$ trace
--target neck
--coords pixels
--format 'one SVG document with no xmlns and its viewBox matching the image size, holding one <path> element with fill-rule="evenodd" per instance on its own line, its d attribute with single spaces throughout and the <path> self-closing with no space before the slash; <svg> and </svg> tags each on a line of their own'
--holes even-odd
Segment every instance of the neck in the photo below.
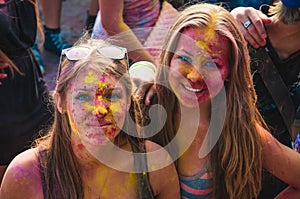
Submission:
<svg viewBox="0 0 300 199">
<path fill-rule="evenodd" d="M 280 21 L 275 21 L 270 24 L 266 25 L 266 27 L 268 34 L 269 39 L 272 45 L 281 59 L 285 59 L 289 57 L 292 54 L 300 50 L 300 36 L 299 38 L 300 32 L 300 21 L 298 21 L 292 24 L 286 24 Z"/>
</svg>

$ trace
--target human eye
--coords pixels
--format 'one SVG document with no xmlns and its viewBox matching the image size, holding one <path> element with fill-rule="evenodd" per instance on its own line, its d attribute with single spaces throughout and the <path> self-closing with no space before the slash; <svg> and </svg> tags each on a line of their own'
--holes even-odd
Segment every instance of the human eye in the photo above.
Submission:
<svg viewBox="0 0 300 199">
<path fill-rule="evenodd" d="M 77 95 L 76 95 L 75 99 L 81 101 L 89 101 L 91 99 L 89 95 L 87 94 L 82 93 Z"/>
<path fill-rule="evenodd" d="M 185 63 L 190 64 L 192 63 L 192 59 L 190 57 L 183 55 L 178 55 L 178 58 L 181 62 Z"/>
<path fill-rule="evenodd" d="M 119 93 L 111 93 L 107 95 L 107 99 L 111 100 L 112 101 L 116 101 L 122 99 L 122 95 Z"/>
<path fill-rule="evenodd" d="M 217 67 L 218 65 L 219 64 L 213 61 L 209 61 L 205 63 L 205 66 L 212 67 Z"/>
</svg>

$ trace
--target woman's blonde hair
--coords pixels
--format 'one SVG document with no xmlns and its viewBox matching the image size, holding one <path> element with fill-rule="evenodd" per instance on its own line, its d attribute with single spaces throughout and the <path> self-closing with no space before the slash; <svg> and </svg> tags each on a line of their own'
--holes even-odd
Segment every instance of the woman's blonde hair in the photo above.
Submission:
<svg viewBox="0 0 300 199">
<path fill-rule="evenodd" d="M 228 58 L 229 64 L 228 80 L 225 84 L 227 108 L 226 116 L 221 135 L 209 156 L 210 163 L 213 171 L 214 191 L 213 193 L 215 198 L 256 198 L 261 188 L 262 172 L 262 167 L 261 146 L 259 136 L 256 128 L 257 124 L 265 126 L 261 116 L 256 108 L 256 103 L 257 99 L 252 81 L 250 70 L 250 63 L 246 43 L 234 19 L 228 11 L 219 6 L 211 4 L 197 4 L 189 7 L 182 11 L 174 22 L 170 29 L 166 38 L 160 58 L 160 63 L 157 73 L 157 82 L 164 82 L 169 79 L 166 66 L 169 66 L 175 51 L 180 35 L 185 29 L 190 27 L 202 29 L 208 27 L 212 28 L 215 32 L 227 38 L 230 42 L 231 54 Z M 175 135 L 178 129 L 179 114 L 173 114 L 180 111 L 178 100 L 172 91 L 163 86 L 157 85 L 158 97 L 158 101 L 166 110 L 168 119 L 164 127 L 160 133 L 161 144 L 164 145 L 169 142 Z M 171 86 L 167 82 L 167 87 Z"/>
<path fill-rule="evenodd" d="M 39 146 L 41 151 L 46 151 L 46 155 L 42 164 L 46 170 L 45 175 L 47 193 L 47 197 L 52 199 L 61 196 L 64 198 L 84 198 L 84 191 L 81 174 L 78 161 L 72 149 L 71 142 L 71 127 L 69 121 L 68 114 L 64 113 L 60 113 L 56 106 L 54 123 L 48 134 L 37 141 L 37 146 Z M 66 104 L 66 95 L 68 87 L 71 81 L 87 66 L 91 67 L 95 71 L 104 73 L 108 72 L 113 75 L 116 79 L 120 79 L 120 83 L 123 84 L 126 90 L 126 95 L 131 98 L 131 103 L 130 112 L 132 117 L 142 124 L 140 110 L 135 98 L 131 94 L 131 89 L 132 87 L 127 68 L 128 67 L 117 61 L 113 61 L 100 55 L 95 49 L 89 56 L 89 57 L 76 61 L 76 65 L 66 59 L 61 63 L 61 72 L 56 85 L 56 91 L 60 96 L 62 100 L 62 104 Z M 133 146 L 140 148 L 141 140 L 130 136 L 121 130 L 116 139 L 120 141 L 128 141 Z M 80 46 L 87 46 L 92 48 L 96 46 L 105 46 L 110 45 L 101 40 L 91 39 L 87 40 L 83 39 L 75 45 Z M 127 130 L 128 118 L 126 117 L 124 127 L 121 129 Z"/>
</svg>

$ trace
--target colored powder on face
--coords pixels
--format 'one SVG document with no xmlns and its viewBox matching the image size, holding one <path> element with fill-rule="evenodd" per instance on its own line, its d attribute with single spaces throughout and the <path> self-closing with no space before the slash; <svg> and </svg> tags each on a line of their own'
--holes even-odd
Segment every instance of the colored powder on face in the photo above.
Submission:
<svg viewBox="0 0 300 199">
<path fill-rule="evenodd" d="M 70 116 L 69 112 L 67 112 L 69 120 L 69 121 L 72 131 L 78 135 L 80 135 L 80 133 L 76 127 L 76 126 L 73 121 L 72 122 L 71 115 Z"/>
<path fill-rule="evenodd" d="M 199 77 L 202 78 L 202 75 L 200 74 L 201 73 L 196 70 L 191 71 L 193 72 L 188 73 L 187 78 L 192 80 L 199 79 Z"/>
<path fill-rule="evenodd" d="M 89 71 L 87 76 L 84 78 L 84 82 L 87 83 L 94 83 L 96 80 L 96 78 L 93 72 L 94 71 Z"/>
<path fill-rule="evenodd" d="M 89 104 L 91 103 L 85 102 L 84 101 L 84 106 L 88 112 L 93 112 L 95 110 L 95 106 L 91 105 Z"/>
<path fill-rule="evenodd" d="M 98 106 L 98 104 L 95 108 L 94 112 L 97 114 L 99 114 L 103 115 L 108 113 L 107 109 L 105 107 L 101 106 Z"/>
<path fill-rule="evenodd" d="M 98 83 L 97 88 L 97 93 L 98 95 L 103 93 L 103 91 L 107 88 L 107 84 L 106 83 L 98 82 L 97 85 Z"/>
<path fill-rule="evenodd" d="M 102 76 L 101 82 L 104 83 L 106 78 L 104 77 L 106 76 Z"/>
<path fill-rule="evenodd" d="M 121 103 L 113 103 L 109 108 L 113 114 L 116 118 L 116 120 L 122 119 L 121 118 L 123 115 L 123 111 L 124 111 L 121 106 Z"/>
<path fill-rule="evenodd" d="M 78 144 L 77 146 L 79 150 L 83 150 L 85 148 L 83 144 Z"/>
<path fill-rule="evenodd" d="M 108 112 L 106 108 L 100 105 L 95 106 L 91 105 L 87 102 L 85 102 L 84 105 L 86 109 L 88 112 L 92 112 L 97 115 L 98 114 L 107 114 Z"/>
<path fill-rule="evenodd" d="M 216 36 L 216 33 L 214 29 L 216 22 L 216 13 L 212 13 L 211 22 L 210 20 L 210 25 L 199 31 L 199 34 L 203 35 L 204 34 L 205 36 L 203 40 L 200 40 L 196 41 L 196 46 L 209 52 L 211 51 L 208 45 L 211 40 Z"/>
</svg>

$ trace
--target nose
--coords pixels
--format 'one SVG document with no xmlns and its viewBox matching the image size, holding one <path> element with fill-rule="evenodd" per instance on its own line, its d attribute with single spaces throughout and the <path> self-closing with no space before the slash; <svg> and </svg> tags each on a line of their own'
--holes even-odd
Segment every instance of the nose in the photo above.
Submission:
<svg viewBox="0 0 300 199">
<path fill-rule="evenodd" d="M 101 96 L 98 96 L 96 100 L 95 101 L 95 107 L 93 112 L 97 117 L 101 117 L 105 116 L 108 112 L 108 107 L 109 107 L 106 101 L 104 99 L 103 100 Z"/>
<path fill-rule="evenodd" d="M 199 70 L 194 67 L 192 67 L 189 71 L 187 75 L 187 78 L 192 82 L 196 82 L 203 79 L 203 77 Z"/>
</svg>

